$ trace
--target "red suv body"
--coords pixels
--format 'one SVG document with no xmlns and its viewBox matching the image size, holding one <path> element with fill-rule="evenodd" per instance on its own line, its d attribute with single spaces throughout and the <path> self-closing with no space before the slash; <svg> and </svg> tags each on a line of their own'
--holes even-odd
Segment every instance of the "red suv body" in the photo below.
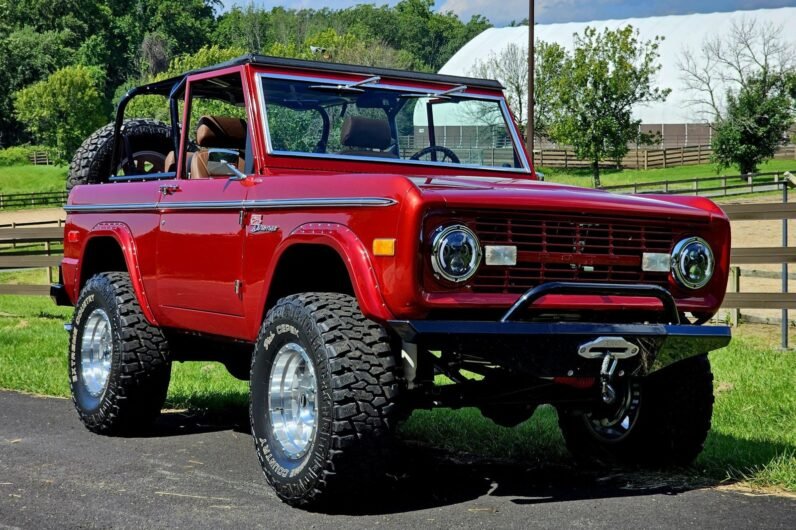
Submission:
<svg viewBox="0 0 796 530">
<path fill-rule="evenodd" d="M 112 271 L 126 273 L 144 319 L 168 338 L 172 358 L 215 358 L 247 378 L 254 346 L 270 311 L 286 298 L 306 292 L 339 293 L 353 298 L 364 317 L 386 331 L 400 375 L 402 392 L 412 406 L 478 406 L 493 418 L 496 403 L 513 412 L 518 404 L 497 399 L 494 387 L 480 387 L 445 370 L 463 368 L 494 382 L 530 391 L 524 402 L 581 403 L 572 414 L 595 414 L 585 403 L 611 404 L 622 391 L 608 363 L 617 362 L 624 377 L 646 377 L 669 364 L 704 353 L 728 343 L 728 328 L 699 326 L 720 309 L 727 281 L 730 249 L 729 222 L 722 210 L 706 198 L 656 195 L 619 195 L 539 180 L 497 82 L 388 70 L 250 56 L 133 90 L 121 102 L 112 140 L 111 175 L 100 184 L 75 186 L 67 204 L 62 282 L 52 292 L 63 303 L 77 304 L 92 276 Z M 172 149 L 152 153 L 125 142 L 123 117 L 128 101 L 143 94 L 168 98 Z M 461 384 L 456 392 L 432 388 L 434 375 L 442 372 Z"/>
</svg>

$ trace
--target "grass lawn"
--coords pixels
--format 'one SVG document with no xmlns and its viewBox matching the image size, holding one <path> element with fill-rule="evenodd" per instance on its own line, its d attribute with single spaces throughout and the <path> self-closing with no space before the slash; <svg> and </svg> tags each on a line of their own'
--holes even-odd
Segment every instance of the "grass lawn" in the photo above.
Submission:
<svg viewBox="0 0 796 530">
<path fill-rule="evenodd" d="M 65 187 L 66 176 L 68 170 L 67 166 L 22 165 L 18 166 L 0 167 L 0 194 L 28 193 L 41 192 L 63 191 Z"/>
<path fill-rule="evenodd" d="M 713 425 L 705 450 L 689 473 L 716 483 L 725 480 L 741 480 L 756 485 L 796 491 L 796 353 L 775 351 L 755 337 L 740 337 L 725 349 L 711 354 L 715 378 L 716 400 Z M 57 396 L 68 396 L 67 367 L 67 336 L 61 325 L 71 317 L 71 308 L 56 308 L 47 297 L 0 296 L 0 388 Z M 544 406 L 528 421 L 513 429 L 498 427 L 474 409 L 418 411 L 401 427 L 401 437 L 446 449 L 531 462 L 571 463 L 556 424 L 555 411 Z M 247 384 L 232 378 L 219 363 L 175 363 L 167 407 L 220 410 L 246 407 Z M 7 273 L 0 273 L 0 282 L 10 280 Z"/>
<path fill-rule="evenodd" d="M 668 180 L 685 180 L 703 177 L 714 177 L 718 175 L 726 175 L 731 176 L 738 175 L 737 169 L 730 169 L 717 173 L 714 165 L 708 164 L 674 167 L 663 169 L 635 170 L 631 169 L 619 170 L 605 169 L 601 171 L 601 180 L 603 186 L 617 185 Z M 538 167 L 544 174 L 547 181 L 588 187 L 592 187 L 592 177 L 590 169 L 565 170 L 566 169 Z M 796 160 L 772 160 L 763 164 L 759 168 L 759 172 L 791 171 L 796 170 Z"/>
</svg>

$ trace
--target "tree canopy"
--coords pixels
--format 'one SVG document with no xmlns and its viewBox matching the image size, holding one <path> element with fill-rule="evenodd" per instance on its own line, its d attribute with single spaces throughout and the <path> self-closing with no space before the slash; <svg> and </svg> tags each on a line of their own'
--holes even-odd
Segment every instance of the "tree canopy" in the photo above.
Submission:
<svg viewBox="0 0 796 530">
<path fill-rule="evenodd" d="M 557 102 L 550 128 L 551 137 L 559 143 L 572 145 L 578 157 L 591 161 L 595 188 L 600 186 L 599 163 L 602 159 L 621 159 L 628 152 L 628 143 L 645 143 L 652 140 L 639 134 L 640 120 L 634 119 L 631 108 L 637 104 L 664 100 L 671 90 L 655 86 L 654 76 L 660 69 L 658 58 L 659 36 L 650 41 L 640 41 L 637 30 L 629 25 L 619 29 L 600 32 L 588 26 L 582 35 L 575 35 L 575 50 L 564 58 L 560 75 L 556 84 Z"/>
<path fill-rule="evenodd" d="M 0 0 L 0 147 L 34 141 L 51 142 L 58 136 L 45 131 L 44 122 L 22 122 L 22 116 L 31 117 L 15 106 L 14 94 L 19 93 L 18 100 L 29 102 L 32 92 L 21 95 L 20 91 L 44 81 L 65 67 L 78 66 L 91 68 L 108 121 L 113 97 L 125 88 L 154 78 L 164 73 L 180 73 L 187 62 L 198 61 L 226 50 L 414 69 L 436 71 L 465 43 L 491 25 L 485 18 L 477 16 L 465 22 L 453 14 L 434 11 L 434 0 L 402 0 L 394 6 L 365 4 L 343 9 L 302 9 L 235 7 L 223 12 L 221 0 Z M 58 144 L 65 148 L 72 143 Z"/>
</svg>

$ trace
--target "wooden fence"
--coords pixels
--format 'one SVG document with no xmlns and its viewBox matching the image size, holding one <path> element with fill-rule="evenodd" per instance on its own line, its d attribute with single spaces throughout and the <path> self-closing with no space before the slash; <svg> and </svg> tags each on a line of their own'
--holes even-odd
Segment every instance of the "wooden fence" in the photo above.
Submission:
<svg viewBox="0 0 796 530">
<path fill-rule="evenodd" d="M 45 151 L 34 151 L 29 154 L 28 158 L 31 163 L 35 165 L 52 165 L 53 161 L 50 157 L 49 153 Z"/>
<path fill-rule="evenodd" d="M 664 148 L 632 149 L 620 160 L 604 160 L 600 162 L 600 168 L 615 168 L 620 167 L 632 169 L 651 169 L 693 165 L 710 163 L 713 152 L 710 145 L 697 145 L 693 146 Z M 586 160 L 579 160 L 572 149 L 540 149 L 534 151 L 533 159 L 536 166 L 541 167 L 573 169 L 585 169 L 591 167 L 591 162 Z M 788 145 L 780 148 L 775 155 L 775 159 L 796 159 L 796 145 Z"/>
<path fill-rule="evenodd" d="M 13 194 L 0 194 L 0 209 L 45 206 L 60 206 L 66 203 L 68 195 L 66 191 L 58 191 L 54 192 L 23 193 Z"/>
<path fill-rule="evenodd" d="M 61 244 L 63 239 L 63 220 L 53 221 L 0 225 L 0 269 L 15 269 L 49 268 L 49 276 L 51 281 L 57 277 L 57 268 L 63 256 L 52 247 Z M 49 295 L 49 285 L 0 285 L 0 295 Z M 27 248 L 31 243 L 34 248 Z"/>
<path fill-rule="evenodd" d="M 645 182 L 639 182 L 617 185 L 603 186 L 599 189 L 622 193 L 652 193 L 675 194 L 691 194 L 709 197 L 724 197 L 728 196 L 781 190 L 783 186 L 791 186 L 796 184 L 796 169 L 789 172 L 773 172 L 739 175 L 725 175 L 679 180 L 669 180 Z"/>
<path fill-rule="evenodd" d="M 0 269 L 13 269 L 57 267 L 61 259 L 61 255 L 54 255 L 50 250 L 53 243 L 61 243 L 63 236 L 63 229 L 59 220 L 57 226 L 45 226 L 17 225 L 13 227 L 0 227 L 0 244 L 12 247 L 27 243 L 43 243 L 45 247 L 30 251 L 7 253 L 0 252 Z M 788 203 L 758 203 L 754 204 L 727 204 L 722 207 L 731 220 L 779 220 L 796 219 L 796 204 Z M 796 309 L 796 293 L 748 293 L 730 292 L 725 296 L 724 308 L 765 308 Z M 736 265 L 783 263 L 796 263 L 796 248 L 779 247 L 745 248 L 733 248 L 731 254 L 731 264 Z M 48 294 L 47 286 L 17 285 L 0 285 L 0 294 Z"/>
</svg>

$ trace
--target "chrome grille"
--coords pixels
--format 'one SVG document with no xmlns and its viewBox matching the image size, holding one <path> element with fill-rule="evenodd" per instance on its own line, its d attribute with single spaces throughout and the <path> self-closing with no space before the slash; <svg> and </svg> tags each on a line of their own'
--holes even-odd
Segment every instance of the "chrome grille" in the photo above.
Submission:
<svg viewBox="0 0 796 530">
<path fill-rule="evenodd" d="M 693 222 L 586 214 L 557 214 L 534 212 L 516 212 L 480 211 L 464 216 L 470 220 L 483 245 L 517 245 L 518 261 L 516 266 L 490 266 L 483 264 L 470 284 L 471 291 L 483 293 L 521 293 L 541 283 L 553 281 L 588 281 L 618 283 L 643 283 L 667 286 L 669 273 L 641 271 L 641 261 L 643 252 L 669 253 L 676 241 L 688 233 L 693 233 Z"/>
</svg>

